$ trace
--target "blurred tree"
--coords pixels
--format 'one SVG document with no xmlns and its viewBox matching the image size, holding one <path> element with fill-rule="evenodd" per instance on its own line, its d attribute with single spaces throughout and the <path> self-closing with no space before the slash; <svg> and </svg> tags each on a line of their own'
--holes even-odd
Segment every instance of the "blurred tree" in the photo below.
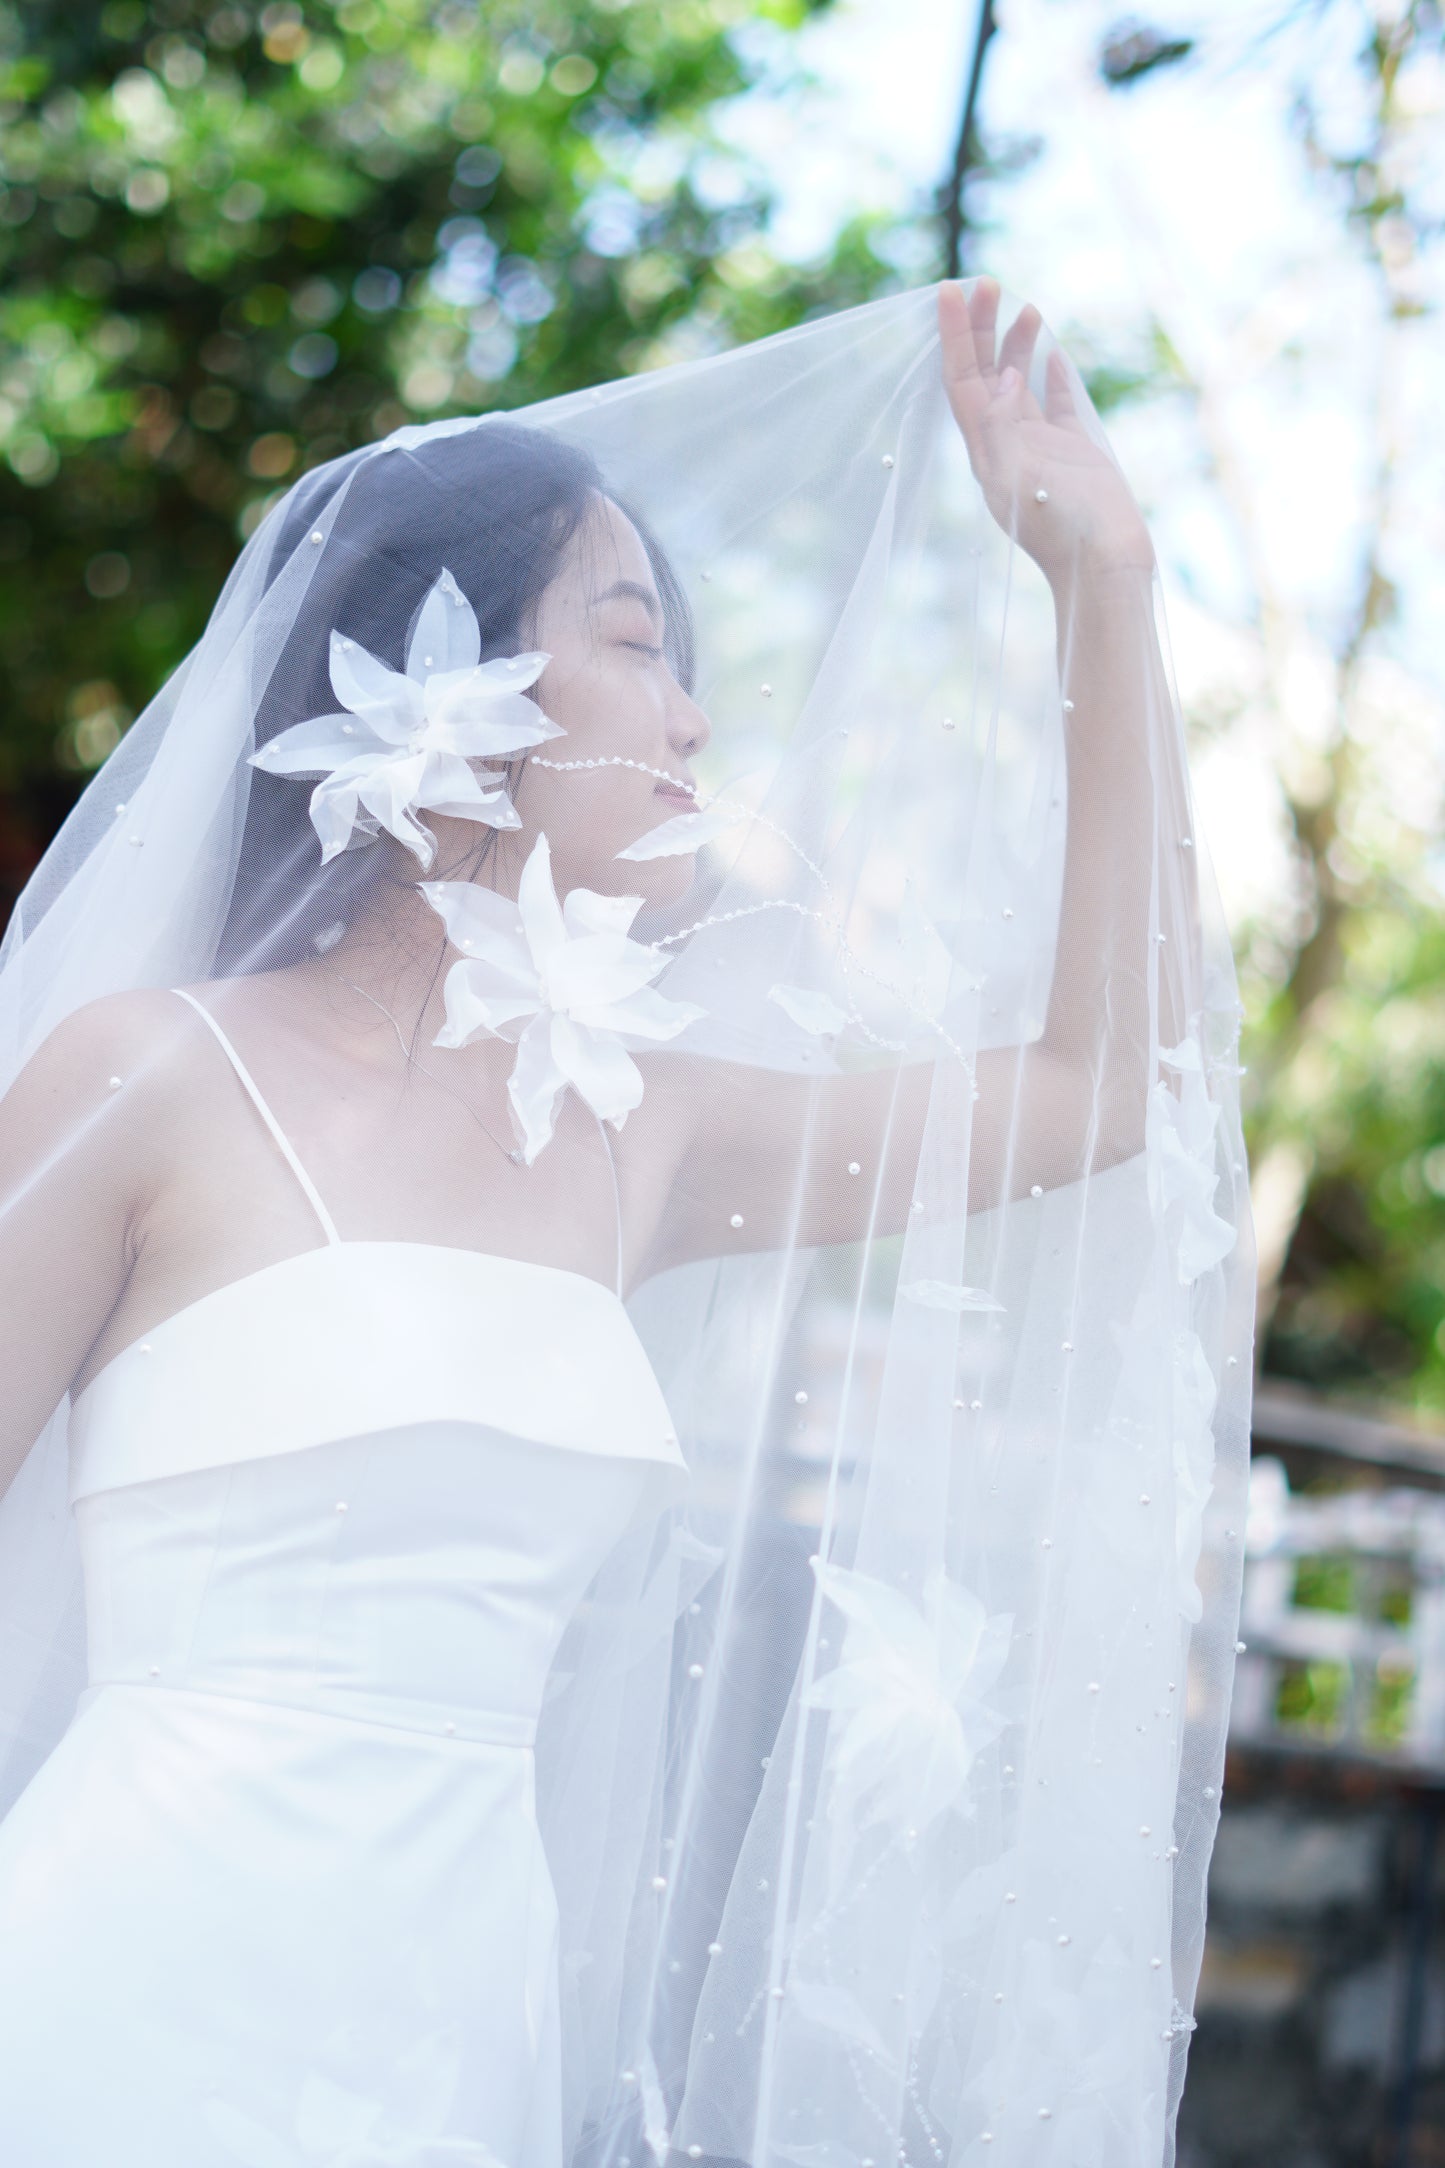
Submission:
<svg viewBox="0 0 1445 2168">
<path fill-rule="evenodd" d="M 767 187 L 709 125 L 716 107 L 789 75 L 795 30 L 827 0 L 551 0 L 486 6 L 459 0 L 29 0 L 0 7 L 0 645 L 6 704 L 0 739 L 0 883 L 12 894 L 78 788 L 199 632 L 239 542 L 302 469 L 410 420 L 523 402 L 782 327 L 814 307 L 862 299 L 896 280 L 855 229 L 815 268 L 781 265 L 766 246 Z"/>
<path fill-rule="evenodd" d="M 1260 479 L 1231 423 L 1232 380 L 1282 404 L 1331 379 L 1345 342 L 1336 316 L 1258 294 L 1207 354 L 1178 309 L 1161 300 L 1153 341 L 1160 369 L 1145 393 L 1182 392 L 1191 403 L 1214 478 L 1230 510 L 1257 609 L 1254 645 L 1232 693 L 1221 680 L 1221 716 L 1198 718 L 1206 734 L 1243 724 L 1273 748 L 1292 868 L 1288 894 L 1239 931 L 1246 1012 L 1246 1090 L 1259 1251 L 1262 1368 L 1315 1385 L 1445 1410 L 1445 958 L 1439 847 L 1441 704 L 1397 637 L 1402 585 L 1433 556 L 1437 533 L 1418 494 L 1402 428 L 1419 372 L 1438 364 L 1422 340 L 1440 285 L 1439 127 L 1445 114 L 1445 20 L 1434 0 L 1292 0 L 1253 23 L 1261 51 L 1298 23 L 1318 30 L 1319 72 L 1294 75 L 1290 118 L 1318 199 L 1333 206 L 1350 270 L 1348 346 L 1364 360 L 1350 387 L 1364 423 L 1358 472 L 1342 445 L 1338 517 L 1352 544 L 1352 569 L 1329 610 L 1306 608 L 1274 554 Z M 1103 49 L 1099 73 L 1115 89 L 1188 58 L 1191 46 L 1132 23 Z M 1354 46 L 1354 80 L 1338 66 L 1341 27 Z"/>
</svg>

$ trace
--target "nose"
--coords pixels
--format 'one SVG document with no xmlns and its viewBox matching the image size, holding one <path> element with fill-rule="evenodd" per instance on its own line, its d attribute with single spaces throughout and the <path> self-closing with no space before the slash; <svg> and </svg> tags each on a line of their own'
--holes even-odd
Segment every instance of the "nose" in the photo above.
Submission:
<svg viewBox="0 0 1445 2168">
<path fill-rule="evenodd" d="M 670 747 L 684 758 L 692 757 L 706 746 L 711 736 L 711 724 L 706 714 L 690 695 L 674 682 L 670 695 L 667 720 L 667 734 Z"/>
</svg>

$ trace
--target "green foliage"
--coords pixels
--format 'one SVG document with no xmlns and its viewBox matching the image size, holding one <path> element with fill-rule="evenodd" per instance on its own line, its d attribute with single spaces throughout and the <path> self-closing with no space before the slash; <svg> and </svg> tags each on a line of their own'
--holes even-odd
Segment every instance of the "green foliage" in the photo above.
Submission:
<svg viewBox="0 0 1445 2168">
<path fill-rule="evenodd" d="M 8 703 L 0 743 L 0 881 L 18 882 L 75 791 L 198 634 L 237 548 L 276 493 L 306 467 L 413 419 L 513 405 L 755 335 L 897 283 L 857 229 L 827 264 L 801 270 L 778 263 L 766 244 L 767 188 L 711 128 L 717 107 L 790 70 L 792 33 L 820 0 L 554 0 L 478 8 L 469 0 L 22 0 L 0 15 L 0 641 Z"/>
<path fill-rule="evenodd" d="M 1445 925 L 1429 894 L 1413 897 L 1384 877 L 1360 883 L 1342 932 L 1343 966 L 1339 980 L 1312 1008 L 1309 1040 L 1287 1067 L 1272 1073 L 1268 1059 L 1271 1035 L 1289 1021 L 1274 1014 L 1285 994 L 1257 1014 L 1250 1051 L 1269 1083 L 1254 1126 L 1272 1142 L 1291 1137 L 1308 1149 L 1312 1170 L 1308 1193 L 1289 1251 L 1266 1353 L 1269 1369 L 1322 1387 L 1412 1399 L 1423 1412 L 1445 1413 L 1445 1003 Z"/>
</svg>

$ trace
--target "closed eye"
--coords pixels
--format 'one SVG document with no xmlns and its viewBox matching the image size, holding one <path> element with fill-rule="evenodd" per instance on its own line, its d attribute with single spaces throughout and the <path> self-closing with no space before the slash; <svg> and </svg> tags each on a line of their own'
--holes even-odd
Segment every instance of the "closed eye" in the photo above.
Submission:
<svg viewBox="0 0 1445 2168">
<path fill-rule="evenodd" d="M 634 641 L 622 641 L 620 644 L 634 651 L 641 652 L 654 659 L 662 660 L 664 652 L 662 646 Z"/>
</svg>

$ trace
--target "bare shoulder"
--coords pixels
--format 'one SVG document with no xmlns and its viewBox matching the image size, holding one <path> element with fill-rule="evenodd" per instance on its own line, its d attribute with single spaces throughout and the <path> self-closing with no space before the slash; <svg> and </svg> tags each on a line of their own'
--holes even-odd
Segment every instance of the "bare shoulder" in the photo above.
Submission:
<svg viewBox="0 0 1445 2168">
<path fill-rule="evenodd" d="M 52 1029 L 23 1066 L 2 1103 L 13 1117 L 46 1119 L 80 1115 L 100 1103 L 112 1103 L 118 1114 L 133 1113 L 152 1119 L 165 1113 L 170 1103 L 205 1074 L 202 1022 L 173 993 L 159 989 L 136 989 L 105 996 L 79 1006 Z"/>
</svg>

